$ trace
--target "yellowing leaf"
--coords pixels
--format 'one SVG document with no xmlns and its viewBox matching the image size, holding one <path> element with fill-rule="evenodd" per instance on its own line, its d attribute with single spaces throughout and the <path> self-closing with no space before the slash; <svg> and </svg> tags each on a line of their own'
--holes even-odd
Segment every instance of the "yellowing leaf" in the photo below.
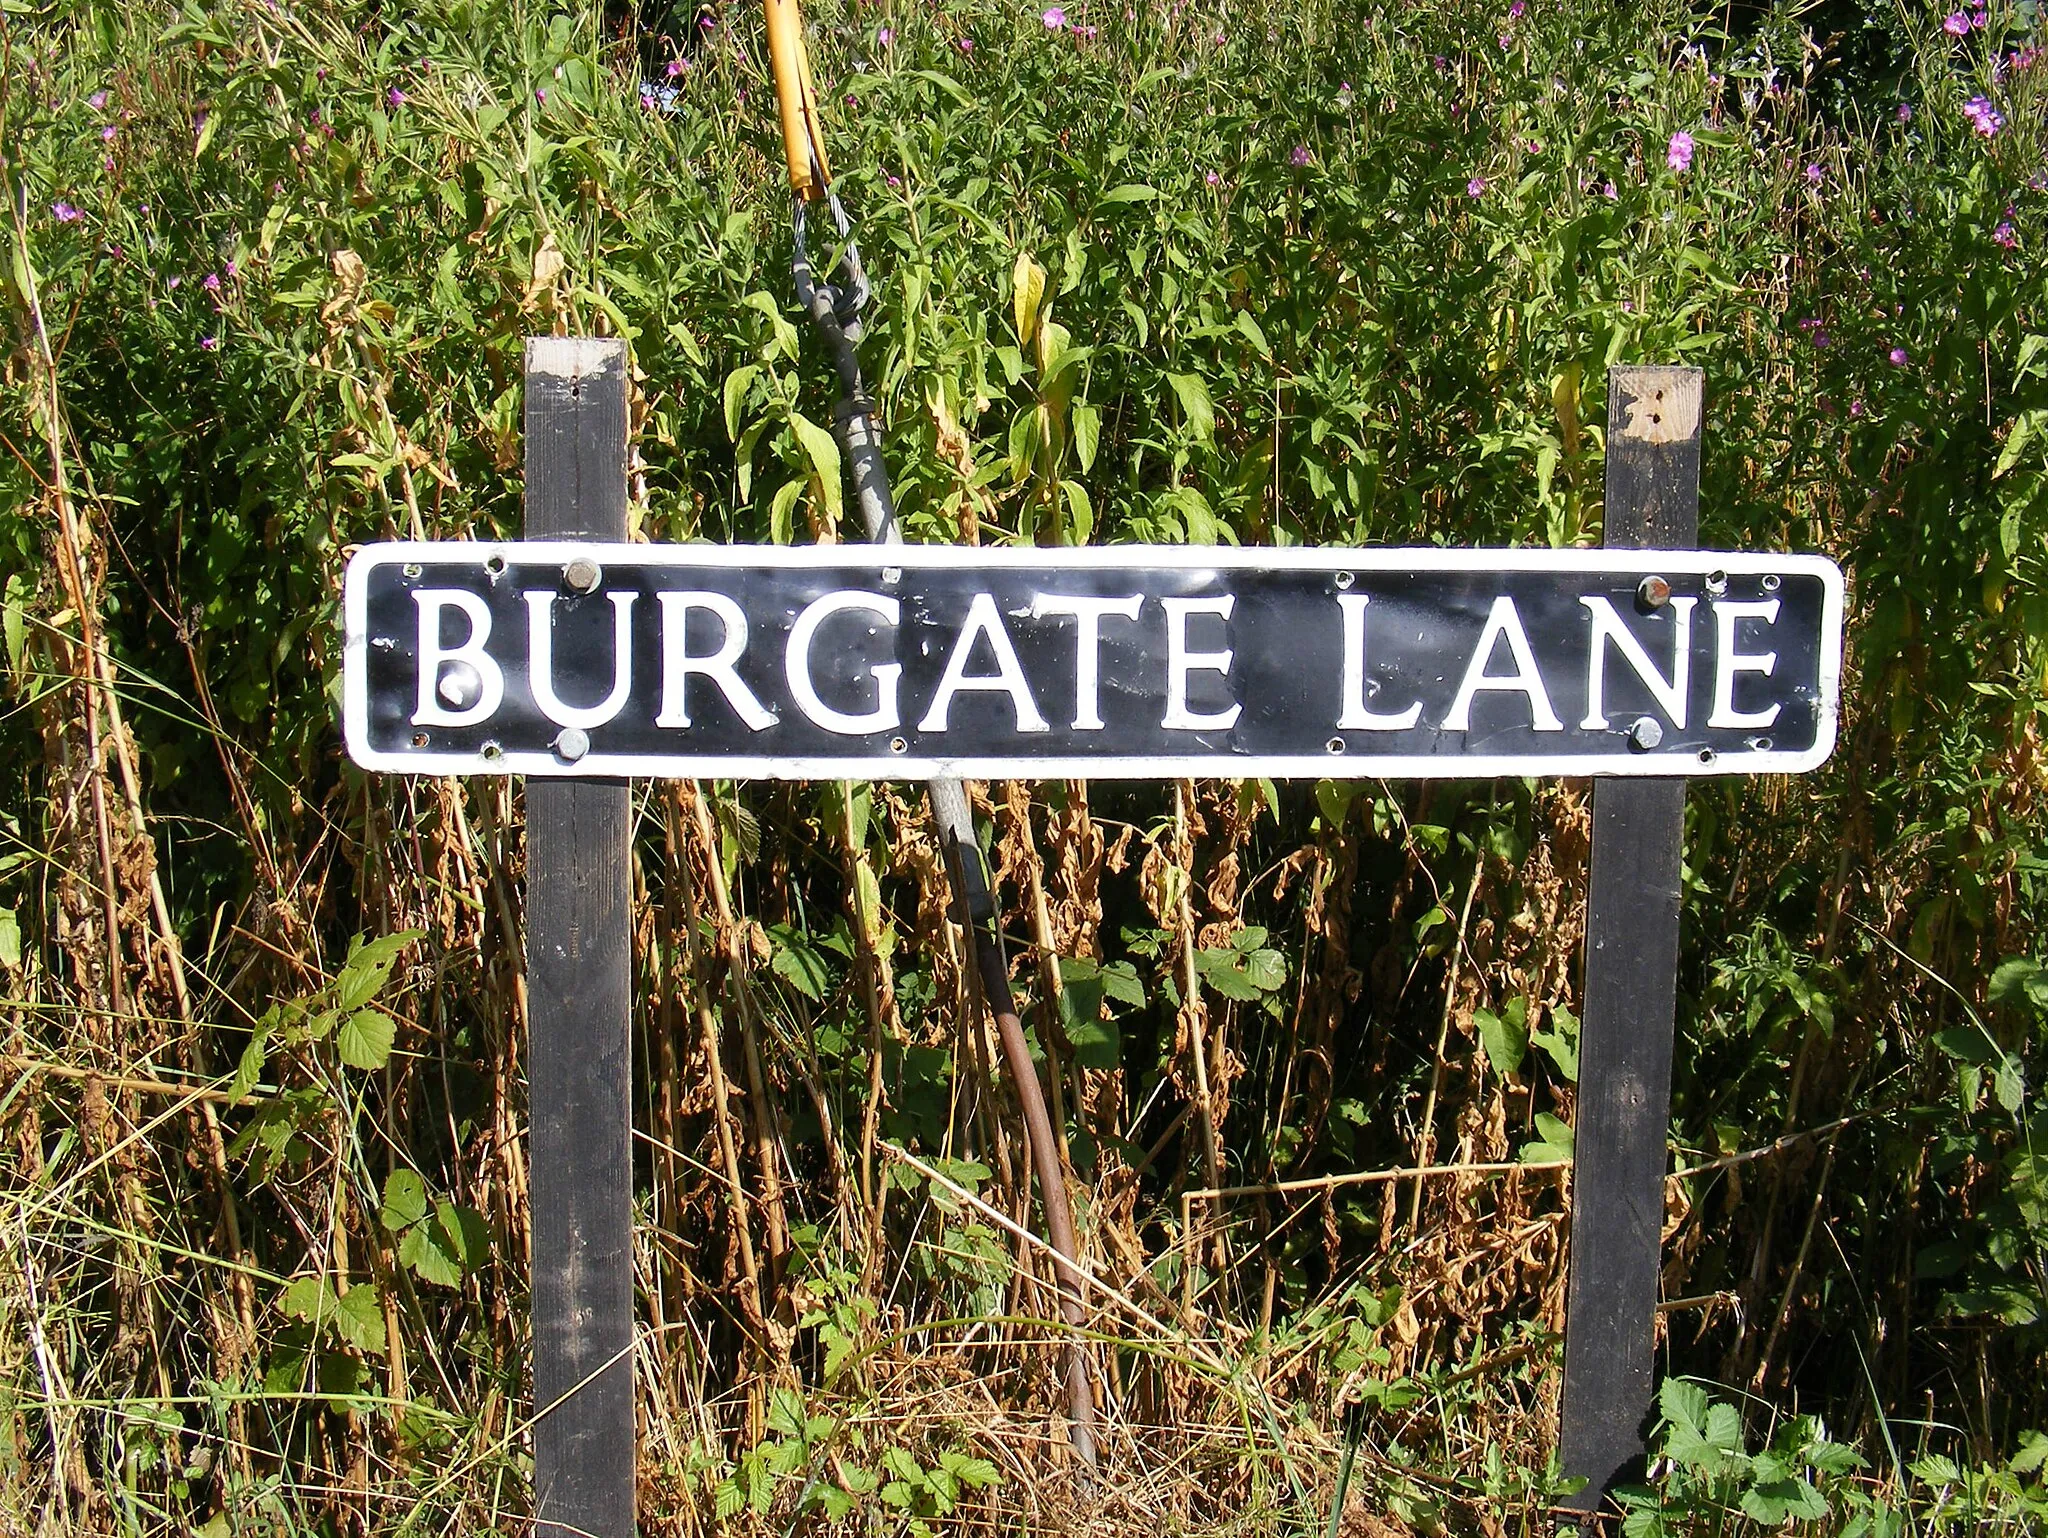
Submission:
<svg viewBox="0 0 2048 1538">
<path fill-rule="evenodd" d="M 1028 345 L 1035 334 L 1040 306 L 1045 295 L 1046 271 L 1036 263 L 1028 252 L 1020 252 L 1012 274 L 1014 318 L 1017 335 L 1021 344 Z"/>
</svg>

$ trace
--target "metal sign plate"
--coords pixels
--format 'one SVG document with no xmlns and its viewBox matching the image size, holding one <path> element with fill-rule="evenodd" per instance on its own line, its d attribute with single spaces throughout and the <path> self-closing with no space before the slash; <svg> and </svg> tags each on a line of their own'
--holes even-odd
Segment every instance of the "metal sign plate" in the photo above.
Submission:
<svg viewBox="0 0 2048 1538">
<path fill-rule="evenodd" d="M 1076 550 L 845 546 L 792 548 L 463 542 L 378 544 L 357 551 L 345 574 L 344 728 L 350 756 L 368 769 L 413 773 L 826 778 L 1276 776 L 1707 775 L 1811 770 L 1830 754 L 1836 729 L 1843 612 L 1843 575 L 1826 558 L 1703 552 L 1116 547 Z"/>
</svg>

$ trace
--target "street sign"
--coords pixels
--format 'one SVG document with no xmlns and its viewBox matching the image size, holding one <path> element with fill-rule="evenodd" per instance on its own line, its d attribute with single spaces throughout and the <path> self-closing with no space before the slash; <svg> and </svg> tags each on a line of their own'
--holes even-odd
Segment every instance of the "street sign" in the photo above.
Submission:
<svg viewBox="0 0 2048 1538">
<path fill-rule="evenodd" d="M 1826 558 L 1685 551 L 1154 548 L 748 547 L 523 541 L 374 544 L 353 555 L 345 579 L 344 721 L 349 754 L 365 768 L 408 773 L 811 778 L 1289 776 L 1701 775 L 1808 771 L 1827 758 L 1835 738 L 1843 611 L 1843 576 Z"/>
</svg>

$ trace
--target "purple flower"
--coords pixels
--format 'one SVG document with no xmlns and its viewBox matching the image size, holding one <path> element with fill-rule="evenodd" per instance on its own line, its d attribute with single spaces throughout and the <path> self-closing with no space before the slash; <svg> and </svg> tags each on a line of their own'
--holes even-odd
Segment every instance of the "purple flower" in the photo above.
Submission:
<svg viewBox="0 0 2048 1538">
<path fill-rule="evenodd" d="M 1695 141 L 1689 133 L 1681 130 L 1672 134 L 1667 145 L 1667 163 L 1673 171 L 1683 173 L 1691 169 L 1695 148 Z"/>
<path fill-rule="evenodd" d="M 1602 195 L 1609 200 L 1615 200 L 1618 196 L 1616 184 L 1610 179 L 1604 183 L 1602 189 Z"/>
<path fill-rule="evenodd" d="M 1067 26 L 1067 14 L 1062 6 L 1054 5 L 1041 12 L 1041 22 L 1047 30 L 1059 30 Z"/>
<path fill-rule="evenodd" d="M 1212 188 L 1217 187 L 1221 181 L 1220 173 L 1213 169 L 1209 169 L 1205 175 L 1205 184 Z"/>
<path fill-rule="evenodd" d="M 225 264 L 225 275 L 227 279 L 234 280 L 238 278 L 239 274 L 238 264 L 231 258 Z"/>
<path fill-rule="evenodd" d="M 1995 243 L 2006 249 L 2014 249 L 2018 243 L 2015 227 L 2009 219 L 2001 221 L 1995 229 L 1992 237 Z"/>
<path fill-rule="evenodd" d="M 1896 119 L 1901 124 L 1909 123 L 1913 115 L 1913 109 L 1910 104 L 1901 102 L 1896 109 Z"/>
<path fill-rule="evenodd" d="M 1482 196 L 1487 191 L 1488 183 L 1484 177 L 1474 176 L 1467 182 L 1466 189 L 1468 197 L 1476 199 Z"/>
<path fill-rule="evenodd" d="M 1214 35 L 1212 40 L 1214 46 L 1219 47 L 1225 46 L 1227 42 L 1227 34 L 1220 28 Z"/>
<path fill-rule="evenodd" d="M 858 107 L 859 103 L 858 97 L 852 93 L 847 93 L 844 97 L 844 104 L 850 108 Z"/>
<path fill-rule="evenodd" d="M 1979 95 L 1972 98 L 1963 105 L 1962 112 L 1979 135 L 1988 139 L 1994 137 L 2002 130 L 2005 120 L 1986 97 Z"/>
<path fill-rule="evenodd" d="M 1910 362 L 1910 356 L 1907 350 L 1902 346 L 1894 346 L 1888 354 L 1888 360 L 1894 367 L 1904 367 Z"/>
<path fill-rule="evenodd" d="M 1508 34 L 1504 33 L 1499 35 L 1498 39 L 1498 43 L 1502 51 L 1507 51 L 1511 49 L 1512 45 L 1512 37 Z"/>
<path fill-rule="evenodd" d="M 89 106 L 96 111 L 105 109 L 109 94 L 103 89 L 92 94 L 88 99 Z"/>
<path fill-rule="evenodd" d="M 1861 418 L 1865 413 L 1865 404 L 1859 397 L 1850 402 L 1849 413 L 1852 418 Z"/>
<path fill-rule="evenodd" d="M 956 39 L 956 49 L 964 55 L 971 54 L 974 48 L 974 43 L 971 37 L 963 37 Z"/>
<path fill-rule="evenodd" d="M 638 97 L 641 108 L 646 111 L 654 111 L 657 104 L 656 90 L 652 83 L 643 81 L 640 85 L 638 91 Z"/>
<path fill-rule="evenodd" d="M 1305 145 L 1298 144 L 1293 147 L 1289 155 L 1289 163 L 1296 168 L 1303 168 L 1308 166 L 1312 159 L 1311 153 Z"/>
<path fill-rule="evenodd" d="M 698 23 L 700 30 L 707 33 L 714 29 L 716 24 L 714 18 L 708 14 L 699 16 Z"/>
<path fill-rule="evenodd" d="M 900 187 L 901 183 L 899 177 L 892 173 L 887 173 L 885 176 L 885 182 L 888 187 L 893 188 Z"/>
<path fill-rule="evenodd" d="M 543 104 L 547 101 L 547 90 L 543 87 L 535 90 L 534 95 L 536 102 Z"/>
<path fill-rule="evenodd" d="M 890 47 L 893 43 L 895 35 L 892 28 L 884 25 L 877 33 L 877 44 L 884 48 Z"/>
<path fill-rule="evenodd" d="M 675 79 L 681 76 L 688 67 L 687 61 L 679 58 L 670 60 L 667 64 L 665 72 L 669 79 Z"/>
<path fill-rule="evenodd" d="M 395 86 L 388 90 L 386 97 L 387 104 L 391 110 L 395 110 L 403 106 L 407 100 L 406 94 Z"/>
<path fill-rule="evenodd" d="M 221 288 L 221 279 L 218 273 L 208 273 L 202 281 L 202 287 L 210 293 L 218 293 Z"/>
<path fill-rule="evenodd" d="M 1812 185 L 1818 185 L 1825 179 L 1825 172 L 1819 164 L 1815 163 L 1807 165 L 1804 173 L 1807 181 Z"/>
<path fill-rule="evenodd" d="M 1988 10 L 1980 7 L 1972 14 L 1972 23 L 1975 28 L 1980 30 L 1988 28 L 1989 22 Z"/>
<path fill-rule="evenodd" d="M 200 339 L 199 345 L 202 351 L 213 352 L 218 350 L 219 344 L 217 336 L 209 335 Z"/>
<path fill-rule="evenodd" d="M 1513 0 L 1508 13 L 1510 20 L 1518 20 L 1524 15 L 1526 8 L 1525 0 Z"/>
<path fill-rule="evenodd" d="M 1971 27 L 1971 20 L 1965 13 L 1958 11 L 1947 16 L 1943 23 L 1943 30 L 1949 35 L 1959 37 L 1966 36 Z"/>
<path fill-rule="evenodd" d="M 58 200 L 52 204 L 52 212 L 56 220 L 61 223 L 69 223 L 79 221 L 83 216 L 80 210 L 66 201 Z"/>
</svg>

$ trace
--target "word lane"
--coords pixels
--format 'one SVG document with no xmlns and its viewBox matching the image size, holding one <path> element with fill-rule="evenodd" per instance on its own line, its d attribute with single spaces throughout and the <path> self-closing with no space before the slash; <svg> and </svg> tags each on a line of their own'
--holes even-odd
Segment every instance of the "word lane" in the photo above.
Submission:
<svg viewBox="0 0 2048 1538">
<path fill-rule="evenodd" d="M 1835 735 L 1843 595 L 1841 572 L 1824 558 L 1683 551 L 1259 550 L 1131 547 L 1079 550 L 835 547 L 788 548 L 467 542 L 368 545 L 352 558 L 345 582 L 344 724 L 351 757 L 367 768 L 399 772 L 823 778 L 1273 776 L 1685 775 L 1800 771 L 1826 759 Z"/>
</svg>

